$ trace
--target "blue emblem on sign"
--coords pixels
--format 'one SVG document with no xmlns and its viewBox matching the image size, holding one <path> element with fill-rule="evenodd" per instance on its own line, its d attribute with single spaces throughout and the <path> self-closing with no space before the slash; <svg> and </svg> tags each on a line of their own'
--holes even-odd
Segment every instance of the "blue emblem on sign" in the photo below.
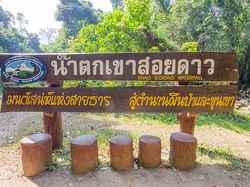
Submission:
<svg viewBox="0 0 250 187">
<path fill-rule="evenodd" d="M 38 59 L 34 57 L 28 56 L 15 56 L 6 60 L 2 65 L 1 69 L 2 73 L 2 77 L 7 80 L 15 82 L 19 84 L 31 83 L 34 82 L 42 80 L 45 76 L 47 72 L 45 64 L 44 64 Z"/>
</svg>

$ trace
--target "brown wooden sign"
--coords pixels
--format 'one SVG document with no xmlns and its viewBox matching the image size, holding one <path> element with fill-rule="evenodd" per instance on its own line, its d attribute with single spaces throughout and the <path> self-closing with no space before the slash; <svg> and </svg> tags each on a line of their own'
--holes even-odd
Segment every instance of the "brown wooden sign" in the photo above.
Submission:
<svg viewBox="0 0 250 187">
<path fill-rule="evenodd" d="M 20 83 L 28 83 L 43 80 L 47 81 L 70 80 L 127 80 L 150 81 L 238 81 L 238 68 L 235 54 L 229 53 L 119 53 L 109 54 L 102 53 L 104 54 L 0 54 L 0 64 L 2 68 L 2 77 L 3 81 L 7 81 L 11 80 Z"/>
<path fill-rule="evenodd" d="M 5 88 L 3 93 L 2 112 L 21 111 L 53 111 L 76 112 L 147 112 L 220 112 L 224 111 L 228 112 L 233 110 L 237 88 L 236 86 L 195 86 L 182 86 L 178 87 L 150 88 L 90 88 L 86 89 L 82 88 L 71 88 L 67 89 L 57 88 Z"/>
</svg>

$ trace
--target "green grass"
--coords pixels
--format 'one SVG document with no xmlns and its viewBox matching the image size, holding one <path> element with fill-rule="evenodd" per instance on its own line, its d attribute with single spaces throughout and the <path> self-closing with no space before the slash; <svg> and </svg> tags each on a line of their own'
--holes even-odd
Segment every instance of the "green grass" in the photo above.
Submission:
<svg viewBox="0 0 250 187">
<path fill-rule="evenodd" d="M 59 167 L 59 165 L 57 163 L 53 162 L 47 165 L 47 170 L 51 172 L 52 172 L 56 171 Z"/>
<path fill-rule="evenodd" d="M 155 121 L 162 123 L 162 125 L 173 125 L 178 123 L 177 119 L 176 118 L 176 114 L 174 113 L 139 113 L 135 114 L 125 114 L 124 116 L 129 119 L 133 119 L 132 120 L 136 119 L 136 120 L 141 122 L 148 121 L 157 122 Z"/>
<path fill-rule="evenodd" d="M 200 155 L 207 155 L 210 159 L 215 160 L 221 160 L 226 162 L 227 163 L 226 167 L 230 170 L 234 170 L 239 169 L 244 170 L 250 172 L 250 161 L 244 158 L 241 158 L 237 156 L 231 151 L 230 150 L 218 147 L 215 147 L 217 148 L 208 145 L 200 144 L 198 147 L 198 151 Z"/>
<path fill-rule="evenodd" d="M 107 128 L 99 129 L 92 129 L 94 130 L 88 129 L 83 129 L 68 131 L 68 133 L 64 134 L 64 137 L 63 148 L 54 151 L 53 156 L 54 163 L 58 165 L 68 165 L 68 167 L 71 163 L 70 148 L 70 142 L 72 138 L 80 135 L 94 135 L 97 137 L 99 150 L 101 152 L 99 157 L 99 161 L 100 165 L 105 165 L 109 164 L 109 140 L 113 137 L 121 134 L 126 135 L 134 139 L 137 137 L 135 134 L 132 134 L 126 131 L 115 130 L 110 128 L 105 127 Z"/>
<path fill-rule="evenodd" d="M 249 132 L 250 130 L 250 116 L 244 115 L 237 112 L 233 113 L 235 114 L 229 113 L 204 113 L 198 116 L 196 124 L 199 126 L 208 125 L 215 125 L 223 128 L 232 130 L 238 132 Z"/>
<path fill-rule="evenodd" d="M 203 113 L 199 114 L 196 121 L 196 125 L 199 126 L 206 126 L 213 125 L 238 132 L 250 132 L 250 116 L 245 115 L 238 112 L 233 113 L 235 114 L 229 113 Z M 146 120 L 158 122 L 162 123 L 162 125 L 172 125 L 177 124 L 179 123 L 177 119 L 176 118 L 177 113 L 141 113 L 137 114 L 125 114 L 125 117 L 130 119 L 137 120 L 142 122 Z"/>
</svg>

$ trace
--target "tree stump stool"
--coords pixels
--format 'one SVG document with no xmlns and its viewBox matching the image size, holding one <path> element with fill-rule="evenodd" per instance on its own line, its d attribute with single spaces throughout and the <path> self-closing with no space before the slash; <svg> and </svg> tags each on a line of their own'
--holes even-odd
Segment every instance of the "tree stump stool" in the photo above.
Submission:
<svg viewBox="0 0 250 187">
<path fill-rule="evenodd" d="M 113 168 L 114 169 L 119 171 L 131 169 L 131 168 L 133 165 L 134 158 L 133 157 L 133 143 L 132 138 L 123 135 L 119 135 L 112 138 L 111 137 L 110 144 L 110 153 L 111 165 Z"/>
<path fill-rule="evenodd" d="M 139 138 L 139 159 L 142 164 L 143 167 L 148 168 L 154 168 L 159 166 L 161 162 L 161 141 L 159 137 L 148 135 L 144 135 Z"/>
<path fill-rule="evenodd" d="M 174 133 L 172 133 L 170 137 L 170 162 L 176 169 L 183 170 L 187 170 L 193 168 L 195 164 L 196 157 L 197 139 L 191 135 L 186 133 L 178 132 Z"/>
<path fill-rule="evenodd" d="M 194 113 L 186 112 L 182 112 L 177 115 L 177 119 L 179 120 L 180 124 L 180 132 L 188 133 L 189 134 L 194 135 L 195 121 L 198 114 Z"/>
<path fill-rule="evenodd" d="M 52 162 L 52 137 L 49 135 L 45 133 L 40 133 L 42 134 L 35 134 L 28 136 L 24 137 L 20 142 L 21 146 L 21 151 L 22 151 L 21 155 L 23 168 L 23 175 L 26 176 L 33 176 L 37 175 L 43 171 L 47 169 L 47 165 Z"/>
<path fill-rule="evenodd" d="M 95 136 L 88 135 L 84 135 L 82 136 L 78 136 L 73 139 L 72 140 L 70 144 L 71 153 L 72 165 L 72 170 L 74 174 L 85 174 L 89 172 L 94 170 L 97 166 L 98 162 L 98 149 L 97 140 Z"/>
</svg>

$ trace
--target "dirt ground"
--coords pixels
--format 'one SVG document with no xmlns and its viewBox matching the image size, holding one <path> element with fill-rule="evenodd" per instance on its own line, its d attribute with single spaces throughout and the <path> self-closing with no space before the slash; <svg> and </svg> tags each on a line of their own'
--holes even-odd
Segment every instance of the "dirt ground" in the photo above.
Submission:
<svg viewBox="0 0 250 187">
<path fill-rule="evenodd" d="M 0 187 L 14 186 L 39 186 L 43 187 L 52 186 L 56 186 L 60 187 L 65 186 L 84 186 L 88 187 L 97 186 L 111 187 L 109 186 L 122 187 L 159 187 L 164 186 L 177 187 L 189 187 L 193 186 L 202 187 L 250 187 L 250 159 L 250 133 L 240 133 L 214 126 L 206 126 L 196 127 L 195 132 L 199 145 L 215 147 L 223 147 L 223 149 L 228 149 L 235 154 L 229 158 L 236 160 L 239 159 L 239 161 L 244 160 L 247 166 L 234 169 L 228 167 L 228 160 L 218 159 L 213 159 L 206 155 L 198 154 L 196 167 L 189 171 L 179 171 L 173 168 L 165 167 L 153 169 L 134 168 L 125 172 L 116 172 L 107 166 L 83 176 L 76 176 L 71 174 L 71 169 L 69 165 L 61 165 L 56 171 L 52 172 L 46 171 L 35 177 L 26 177 L 22 176 L 22 170 L 19 145 L 15 143 L 15 137 L 28 128 L 31 132 L 36 129 L 42 128 L 41 119 L 41 113 L 0 113 Z M 83 126 L 83 125 L 92 128 L 107 128 L 132 132 L 139 136 L 145 134 L 150 134 L 158 136 L 162 139 L 162 161 L 167 163 L 169 148 L 169 137 L 172 132 L 178 131 L 178 125 L 165 125 L 151 124 L 147 121 L 132 121 L 134 120 L 123 121 L 118 117 L 114 115 L 90 115 L 74 113 L 63 113 L 63 125 L 64 131 Z M 134 140 L 134 147 L 138 143 Z"/>
</svg>

